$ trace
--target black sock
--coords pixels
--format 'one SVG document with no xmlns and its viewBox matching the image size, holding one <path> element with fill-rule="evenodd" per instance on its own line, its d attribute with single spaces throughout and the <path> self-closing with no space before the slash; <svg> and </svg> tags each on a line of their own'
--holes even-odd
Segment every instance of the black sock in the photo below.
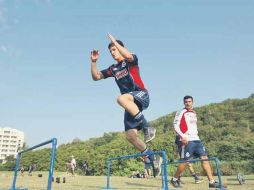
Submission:
<svg viewBox="0 0 254 190">
<path fill-rule="evenodd" d="M 191 174 L 195 179 L 197 176 L 195 172 L 191 172 Z"/>
</svg>

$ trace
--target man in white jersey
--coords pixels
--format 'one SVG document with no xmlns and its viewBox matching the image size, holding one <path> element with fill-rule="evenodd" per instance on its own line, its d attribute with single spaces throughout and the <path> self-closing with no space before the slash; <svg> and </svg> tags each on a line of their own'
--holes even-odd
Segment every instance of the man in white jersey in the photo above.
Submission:
<svg viewBox="0 0 254 190">
<path fill-rule="evenodd" d="M 200 159 L 208 159 L 207 154 L 205 150 L 205 148 L 198 135 L 197 124 L 197 117 L 195 112 L 193 109 L 193 97 L 191 96 L 185 96 L 183 100 L 184 102 L 185 107 L 182 111 L 177 112 L 174 120 L 174 128 L 177 134 L 179 135 L 180 139 L 181 145 L 179 149 L 179 153 L 181 156 L 181 160 L 188 160 L 193 157 L 193 155 L 200 157 Z M 202 161 L 202 166 L 206 173 L 209 181 L 209 188 L 218 188 L 218 184 L 213 178 L 211 169 L 210 165 L 208 161 Z M 180 183 L 178 179 L 184 170 L 186 166 L 186 163 L 180 163 L 176 172 L 174 176 L 171 180 L 171 184 L 175 187 L 180 187 Z"/>
</svg>

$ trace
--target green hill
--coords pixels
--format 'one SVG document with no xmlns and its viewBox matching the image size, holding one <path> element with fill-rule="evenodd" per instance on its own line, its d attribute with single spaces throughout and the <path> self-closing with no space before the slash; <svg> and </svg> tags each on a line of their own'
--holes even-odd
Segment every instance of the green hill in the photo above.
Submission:
<svg viewBox="0 0 254 190">
<path fill-rule="evenodd" d="M 198 126 L 200 136 L 206 147 L 209 156 L 219 157 L 221 164 L 221 170 L 224 175 L 236 173 L 240 171 L 247 173 L 254 173 L 254 167 L 253 161 L 254 155 L 254 93 L 250 97 L 243 99 L 229 99 L 219 103 L 214 103 L 196 108 L 195 109 L 198 115 Z M 111 133 L 105 133 L 102 137 L 96 138 L 92 138 L 86 141 L 75 140 L 71 143 L 60 145 L 57 150 L 57 155 L 55 169 L 58 171 L 64 171 L 65 167 L 65 163 L 69 160 L 71 155 L 75 155 L 76 160 L 80 166 L 85 159 L 89 163 L 89 175 L 106 175 L 106 162 L 107 158 L 136 153 L 135 149 L 126 141 L 123 132 L 113 132 Z M 166 150 L 168 155 L 169 159 L 176 159 L 177 155 L 174 149 L 174 143 L 175 135 L 172 124 L 175 113 L 174 112 L 150 122 L 157 130 L 157 136 L 148 147 L 159 150 Z M 47 170 L 48 166 L 50 153 L 49 149 L 42 149 L 24 155 L 20 164 L 27 166 L 32 158 L 37 164 L 37 170 Z M 139 169 L 143 169 L 143 164 L 137 159 L 130 159 L 113 162 L 112 171 L 113 175 L 128 175 L 133 171 Z M 12 164 L 8 163 L 5 167 L 7 166 Z"/>
</svg>

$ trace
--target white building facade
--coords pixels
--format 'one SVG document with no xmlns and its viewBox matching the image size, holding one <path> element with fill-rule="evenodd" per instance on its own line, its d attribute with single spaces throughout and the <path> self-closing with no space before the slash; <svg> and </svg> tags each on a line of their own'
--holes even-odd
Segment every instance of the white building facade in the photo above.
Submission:
<svg viewBox="0 0 254 190">
<path fill-rule="evenodd" d="M 20 131 L 19 130 L 5 127 L 6 128 L 0 128 L 0 163 L 5 162 L 5 157 L 13 155 L 16 159 L 17 152 L 23 147 L 24 141 L 24 132 Z"/>
</svg>

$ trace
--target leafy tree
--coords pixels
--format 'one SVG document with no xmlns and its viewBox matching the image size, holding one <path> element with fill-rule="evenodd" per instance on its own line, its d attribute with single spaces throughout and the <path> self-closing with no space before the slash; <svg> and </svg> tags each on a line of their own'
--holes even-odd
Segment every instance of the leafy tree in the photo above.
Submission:
<svg viewBox="0 0 254 190">
<path fill-rule="evenodd" d="M 221 162 L 221 170 L 223 174 L 234 174 L 240 171 L 246 173 L 253 173 L 254 169 L 253 165 L 254 151 L 254 93 L 250 97 L 243 99 L 230 99 L 226 100 L 221 103 L 215 103 L 195 108 L 198 116 L 198 122 L 199 134 L 206 147 L 209 156 L 218 157 Z M 114 132 L 110 133 L 105 133 L 102 137 L 96 138 L 92 138 L 86 141 L 75 138 L 71 143 L 63 144 L 58 146 L 55 166 L 55 170 L 60 171 L 64 171 L 66 162 L 70 161 L 70 156 L 74 155 L 78 164 L 88 161 L 90 175 L 106 175 L 107 169 L 107 159 L 111 157 L 116 157 L 136 153 L 136 150 L 125 139 L 124 132 Z M 157 137 L 149 144 L 149 148 L 159 150 L 165 150 L 169 159 L 178 159 L 178 155 L 175 151 L 175 133 L 173 127 L 173 122 L 175 111 L 150 122 L 151 125 L 157 129 Z M 51 151 L 47 148 L 34 151 L 24 154 L 21 161 L 21 165 L 28 167 L 32 159 L 37 165 L 37 170 L 48 170 Z M 111 168 L 112 175 L 130 175 L 133 171 L 138 170 L 142 171 L 144 167 L 143 163 L 137 158 L 117 161 L 113 161 Z M 15 165 L 15 161 L 10 159 L 4 167 L 11 171 Z M 174 170 L 170 167 L 170 173 Z M 142 133 L 139 138 L 143 138 Z M 4 166 L 0 165 L 0 170 Z"/>
</svg>

